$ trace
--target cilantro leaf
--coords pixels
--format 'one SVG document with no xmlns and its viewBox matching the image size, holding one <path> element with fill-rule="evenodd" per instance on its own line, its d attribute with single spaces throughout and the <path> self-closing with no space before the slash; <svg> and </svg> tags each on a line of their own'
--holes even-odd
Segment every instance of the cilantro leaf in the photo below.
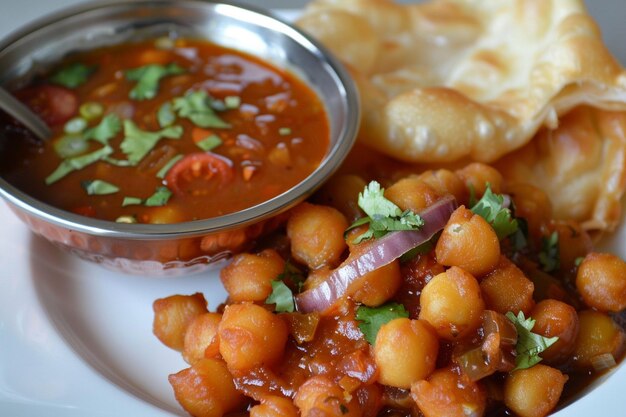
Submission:
<svg viewBox="0 0 626 417">
<path fill-rule="evenodd" d="M 397 318 L 407 318 L 409 315 L 404 306 L 398 303 L 389 303 L 378 307 L 372 308 L 364 306 L 359 306 L 356 313 L 356 320 L 359 321 L 359 328 L 364 335 L 365 339 L 373 346 L 381 326 Z"/>
<path fill-rule="evenodd" d="M 118 116 L 114 114 L 109 114 L 103 118 L 99 124 L 94 127 L 87 129 L 84 133 L 85 139 L 91 139 L 99 142 L 105 145 L 109 143 L 107 142 L 114 137 L 120 132 L 121 128 L 121 124 L 120 120 Z"/>
<path fill-rule="evenodd" d="M 152 150 L 159 140 L 163 138 L 178 139 L 183 135 L 183 128 L 180 126 L 171 126 L 155 132 L 144 131 L 137 127 L 135 123 L 130 120 L 124 120 L 124 132 L 125 136 L 120 146 L 122 150 L 130 162 L 135 164 L 142 160 L 149 151 Z"/>
<path fill-rule="evenodd" d="M 172 105 L 169 101 L 162 104 L 157 113 L 157 119 L 161 128 L 164 128 L 173 125 L 176 119 L 176 116 L 172 109 Z"/>
<path fill-rule="evenodd" d="M 154 194 L 149 197 L 145 200 L 144 205 L 150 207 L 157 207 L 164 206 L 172 195 L 172 193 L 166 186 L 162 186 L 157 188 Z"/>
<path fill-rule="evenodd" d="M 203 128 L 230 128 L 231 126 L 219 117 L 215 112 L 211 106 L 211 97 L 204 91 L 195 91 L 186 94 L 184 97 L 178 97 L 173 99 L 173 107 L 180 117 L 188 118 L 196 125 Z"/>
<path fill-rule="evenodd" d="M 185 73 L 185 69 L 174 63 L 165 66 L 157 64 L 151 64 L 125 71 L 126 79 L 137 82 L 129 94 L 130 99 L 141 100 L 151 99 L 155 97 L 158 91 L 160 80 L 165 77 Z"/>
<path fill-rule="evenodd" d="M 391 201 L 384 197 L 384 190 L 377 181 L 371 181 L 361 193 L 359 193 L 358 204 L 369 217 L 379 216 L 384 217 L 397 217 L 402 214 L 402 210 Z"/>
<path fill-rule="evenodd" d="M 156 174 L 157 178 L 164 179 L 167 174 L 172 167 L 185 156 L 181 154 L 178 154 L 168 161 Z"/>
<path fill-rule="evenodd" d="M 500 240 L 514 233 L 518 228 L 518 221 L 513 217 L 510 209 L 504 207 L 504 197 L 492 192 L 488 183 L 487 187 L 483 196 L 476 204 L 471 207 L 471 211 L 475 214 L 479 215 L 485 219 L 494 229 L 497 235 Z"/>
<path fill-rule="evenodd" d="M 366 187 L 363 192 L 359 194 L 358 204 L 368 216 L 360 219 L 353 223 L 345 232 L 369 223 L 369 229 L 354 240 L 355 245 L 372 238 L 379 238 L 392 231 L 409 230 L 415 230 L 421 228 L 424 223 L 423 219 L 418 215 L 409 210 L 403 211 L 392 202 L 384 197 L 384 190 L 377 181 L 372 181 Z"/>
<path fill-rule="evenodd" d="M 131 205 L 140 205 L 144 202 L 143 201 L 141 198 L 133 197 L 125 196 L 122 203 L 122 207 L 125 207 Z"/>
<path fill-rule="evenodd" d="M 542 237 L 541 245 L 543 250 L 538 254 L 538 258 L 543 270 L 546 272 L 552 272 L 558 270 L 560 266 L 559 237 L 558 232 L 554 231 L 549 237 Z"/>
<path fill-rule="evenodd" d="M 83 155 L 70 158 L 63 160 L 53 173 L 52 173 L 45 179 L 45 183 L 49 185 L 59 180 L 68 174 L 76 170 L 79 170 L 104 158 L 113 153 L 113 149 L 108 145 L 93 152 Z"/>
<path fill-rule="evenodd" d="M 88 78 L 97 68 L 93 66 L 87 66 L 81 63 L 72 63 L 56 72 L 49 78 L 49 81 L 54 84 L 60 85 L 71 89 L 75 88 L 86 82 Z"/>
<path fill-rule="evenodd" d="M 199 147 L 199 148 L 205 151 L 209 151 L 223 144 L 223 142 L 217 135 L 213 134 L 211 135 L 210 135 L 195 144 Z"/>
<path fill-rule="evenodd" d="M 89 180 L 85 181 L 81 181 L 81 185 L 85 190 L 88 195 L 104 195 L 113 194 L 119 191 L 119 187 L 115 186 L 115 185 L 102 180 Z"/>
<path fill-rule="evenodd" d="M 295 303 L 293 297 L 293 292 L 291 289 L 284 281 L 288 281 L 291 285 L 296 287 L 298 292 L 300 292 L 304 284 L 305 278 L 302 272 L 288 260 L 285 263 L 283 272 L 278 275 L 271 283 L 272 287 L 272 292 L 265 301 L 266 304 L 275 304 L 275 312 L 291 312 L 295 311 Z"/>
<path fill-rule="evenodd" d="M 520 311 L 516 317 L 513 312 L 507 312 L 506 316 L 515 326 L 518 334 L 518 338 L 516 346 L 516 368 L 513 370 L 522 369 L 526 369 L 532 367 L 543 359 L 538 355 L 544 351 L 558 340 L 558 337 L 547 338 L 531 331 L 535 324 L 535 320 L 531 318 L 525 318 L 524 313 Z"/>
<path fill-rule="evenodd" d="M 281 280 L 273 280 L 271 283 L 272 287 L 272 291 L 265 301 L 266 304 L 275 304 L 275 312 L 291 312 L 295 311 L 295 305 L 292 292 L 290 288 Z"/>
</svg>

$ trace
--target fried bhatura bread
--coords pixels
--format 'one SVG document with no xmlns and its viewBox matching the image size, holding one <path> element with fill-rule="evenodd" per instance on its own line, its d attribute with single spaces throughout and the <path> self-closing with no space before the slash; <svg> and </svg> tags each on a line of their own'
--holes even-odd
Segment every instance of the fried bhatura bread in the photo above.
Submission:
<svg viewBox="0 0 626 417">
<path fill-rule="evenodd" d="M 531 142 L 520 149 L 509 154 L 495 164 L 509 183 L 520 182 L 530 183 L 544 190 L 550 197 L 553 207 L 555 218 L 577 220 L 588 230 L 613 230 L 620 220 L 621 200 L 626 183 L 626 113 L 604 111 L 586 106 L 582 106 L 573 110 L 561 119 L 559 127 L 555 130 L 543 128 Z"/>
<path fill-rule="evenodd" d="M 605 110 L 626 110 L 626 73 L 603 44 L 598 27 L 587 13 L 581 0 L 436 0 L 425 3 L 402 5 L 385 0 L 314 0 L 297 24 L 323 42 L 348 65 L 359 87 L 363 108 L 363 118 L 360 140 L 375 149 L 405 161 L 437 163 L 468 159 L 491 162 L 528 143 L 542 126 L 556 129 L 560 119 L 572 109 L 582 104 Z"/>
</svg>

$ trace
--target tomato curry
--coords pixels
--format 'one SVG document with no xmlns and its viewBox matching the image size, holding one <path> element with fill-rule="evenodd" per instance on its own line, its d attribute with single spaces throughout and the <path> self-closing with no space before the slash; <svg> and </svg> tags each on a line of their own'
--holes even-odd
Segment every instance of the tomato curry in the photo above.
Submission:
<svg viewBox="0 0 626 417">
<path fill-rule="evenodd" d="M 71 55 L 45 75 L 14 94 L 39 114 L 54 131 L 53 139 L 45 144 L 36 140 L 9 119 L 0 120 L 1 156 L 0 175 L 23 191 L 49 204 L 83 215 L 120 222 L 171 223 L 209 218 L 235 212 L 261 203 L 286 191 L 307 177 L 321 162 L 329 145 L 329 125 L 323 104 L 312 89 L 292 74 L 251 56 L 201 40 L 160 38 L 156 40 L 119 45 Z"/>
</svg>

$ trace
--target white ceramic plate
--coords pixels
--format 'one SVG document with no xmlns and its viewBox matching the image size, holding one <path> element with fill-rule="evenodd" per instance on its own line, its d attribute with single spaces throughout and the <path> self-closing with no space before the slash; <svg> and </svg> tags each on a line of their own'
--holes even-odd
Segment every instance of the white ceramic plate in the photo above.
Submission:
<svg viewBox="0 0 626 417">
<path fill-rule="evenodd" d="M 174 279 L 129 276 L 113 273 L 70 256 L 29 233 L 4 204 L 0 204 L 0 416 L 13 417 L 44 416 L 48 417 L 77 416 L 110 417 L 126 416 L 143 417 L 186 416 L 175 400 L 166 376 L 186 367 L 179 354 L 163 346 L 151 333 L 153 299 L 177 293 L 188 294 L 202 291 L 209 300 L 209 307 L 214 308 L 226 296 L 215 273 Z M 589 394 L 555 415 L 559 417 L 586 417 L 600 413 L 606 417 L 623 416 L 623 388 L 626 384 L 626 367 L 622 366 Z M 626 35 L 622 22 L 626 15 L 626 3 L 621 0 L 595 0 L 591 10 L 603 27 L 607 41 L 622 62 L 626 62 L 626 43 L 620 42 Z M 29 20 L 61 6 L 77 3 L 77 0 L 21 0 L 6 8 L 6 0 L 0 0 L 3 6 L 0 15 L 0 37 Z M 626 227 L 604 243 L 624 257 L 626 253 L 621 247 L 626 240 Z"/>
</svg>

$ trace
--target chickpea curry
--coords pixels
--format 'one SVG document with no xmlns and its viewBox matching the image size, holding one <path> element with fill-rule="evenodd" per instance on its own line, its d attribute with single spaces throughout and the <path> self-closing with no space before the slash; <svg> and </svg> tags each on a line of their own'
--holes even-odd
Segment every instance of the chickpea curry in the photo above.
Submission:
<svg viewBox="0 0 626 417">
<path fill-rule="evenodd" d="M 262 241 L 253 252 L 239 254 L 219 273 L 229 299 L 210 310 L 202 293 L 171 296 L 154 301 L 154 334 L 166 345 L 181 352 L 189 367 L 168 377 L 175 396 L 185 410 L 195 417 L 241 416 L 262 417 L 375 416 L 474 417 L 543 417 L 555 411 L 622 359 L 626 345 L 623 311 L 626 307 L 626 262 L 611 254 L 595 252 L 589 235 L 578 223 L 552 219 L 548 195 L 528 184 L 505 182 L 497 170 L 485 164 L 472 163 L 457 170 L 440 169 L 371 178 L 371 170 L 338 174 L 311 199 L 290 211 L 285 229 Z"/>
<path fill-rule="evenodd" d="M 124 44 L 71 55 L 27 87 L 13 93 L 36 111 L 53 130 L 54 136 L 48 143 L 40 143 L 8 118 L 0 119 L 0 175 L 26 193 L 54 206 L 83 215 L 119 222 L 172 223 L 210 218 L 252 207 L 284 192 L 306 178 L 321 162 L 329 145 L 329 125 L 323 104 L 312 89 L 292 74 L 254 57 L 204 41 L 167 38 Z"/>
</svg>

